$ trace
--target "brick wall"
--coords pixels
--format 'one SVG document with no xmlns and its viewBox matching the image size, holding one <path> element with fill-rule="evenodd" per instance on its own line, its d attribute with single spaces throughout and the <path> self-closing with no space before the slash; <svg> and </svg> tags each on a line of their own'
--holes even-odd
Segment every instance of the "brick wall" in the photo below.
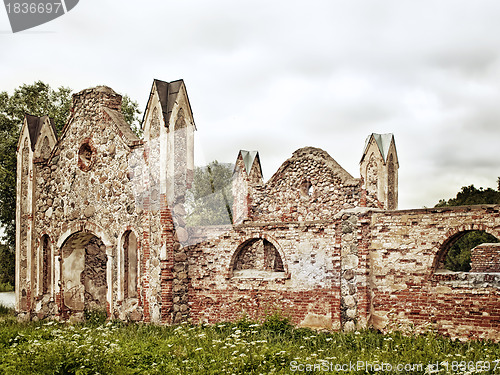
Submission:
<svg viewBox="0 0 500 375">
<path fill-rule="evenodd" d="M 500 244 L 496 243 L 489 244 L 482 244 L 478 246 L 471 250 L 471 272 L 500 272 Z"/>
<path fill-rule="evenodd" d="M 484 274 L 456 273 L 439 268 L 453 239 L 461 233 L 472 230 L 484 230 L 498 237 L 498 227 L 500 223 L 499 206 L 474 206 L 449 209 L 431 209 L 390 212 L 370 212 L 360 218 L 371 228 L 363 240 L 369 250 L 369 256 L 361 267 L 367 270 L 370 309 L 369 314 L 369 323 L 382 331 L 394 329 L 412 329 L 419 331 L 430 329 L 456 337 L 467 337 L 500 339 L 498 328 L 500 324 L 500 276 L 493 274 Z"/>
<path fill-rule="evenodd" d="M 233 230 L 226 232 L 219 236 L 192 246 L 189 253 L 189 272 L 190 280 L 189 299 L 191 319 L 196 322 L 205 321 L 212 322 L 237 319 L 246 316 L 253 318 L 260 318 L 274 309 L 278 309 L 290 315 L 294 323 L 306 326 L 316 326 L 340 328 L 340 254 L 335 238 L 335 226 L 311 222 L 298 223 L 250 224 L 235 226 Z M 236 259 L 242 246 L 250 241 L 264 239 L 277 249 L 283 263 L 283 271 L 256 270 L 234 271 L 234 265 L 238 263 Z"/>
</svg>

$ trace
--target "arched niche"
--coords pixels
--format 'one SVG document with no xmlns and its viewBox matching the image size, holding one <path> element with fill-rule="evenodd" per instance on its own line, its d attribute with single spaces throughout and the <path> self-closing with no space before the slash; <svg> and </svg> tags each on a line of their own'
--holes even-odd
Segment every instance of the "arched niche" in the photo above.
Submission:
<svg viewBox="0 0 500 375">
<path fill-rule="evenodd" d="M 150 140 L 155 139 L 159 137 L 161 132 L 160 129 L 160 120 L 158 110 L 156 106 L 155 106 L 152 112 L 152 113 L 150 121 L 149 138 Z"/>
<path fill-rule="evenodd" d="M 40 272 L 39 280 L 40 286 L 40 291 L 42 295 L 48 294 L 52 294 L 53 290 L 53 251 L 52 242 L 48 234 L 44 234 L 40 239 L 39 248 L 40 264 L 39 268 Z"/>
<path fill-rule="evenodd" d="M 28 142 L 28 137 L 26 137 L 23 142 L 23 147 L 21 153 L 21 166 L 20 170 L 21 174 L 20 179 L 21 180 L 19 193 L 20 193 L 20 218 L 19 229 L 20 235 L 19 258 L 17 261 L 19 265 L 19 307 L 22 312 L 28 309 L 28 276 L 29 272 L 28 267 L 28 262 L 29 230 L 29 203 L 28 199 L 30 170 L 30 150 Z"/>
<path fill-rule="evenodd" d="M 376 159 L 373 153 L 372 153 L 369 159 L 366 172 L 366 190 L 370 193 L 375 194 L 373 195 L 377 196 L 378 188 L 378 164 Z"/>
<path fill-rule="evenodd" d="M 396 171 L 394 159 L 393 154 L 391 153 L 388 160 L 388 185 L 387 198 L 388 204 L 387 209 L 392 210 L 396 209 L 397 204 L 396 203 L 397 199 L 396 198 L 396 175 L 395 171 Z"/>
<path fill-rule="evenodd" d="M 230 266 L 230 273 L 232 277 L 241 278 L 287 278 L 287 272 L 286 265 L 283 260 L 283 255 L 275 244 L 266 238 L 257 237 L 248 239 L 239 245 L 232 258 Z"/>
<path fill-rule="evenodd" d="M 134 298 L 138 297 L 137 287 L 138 285 L 138 241 L 135 233 L 131 230 L 126 230 L 121 237 L 120 246 L 120 263 L 119 268 L 121 271 L 121 290 L 123 299 Z"/>
</svg>

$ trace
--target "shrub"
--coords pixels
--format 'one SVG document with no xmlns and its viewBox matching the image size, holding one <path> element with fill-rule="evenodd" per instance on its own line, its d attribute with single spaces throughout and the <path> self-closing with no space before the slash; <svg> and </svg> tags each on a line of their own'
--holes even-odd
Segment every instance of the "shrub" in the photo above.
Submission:
<svg viewBox="0 0 500 375">
<path fill-rule="evenodd" d="M 106 310 L 94 308 L 95 309 L 85 309 L 84 314 L 84 316 L 86 323 L 92 326 L 95 325 L 101 325 L 105 323 L 107 319 L 107 314 Z"/>
<path fill-rule="evenodd" d="M 200 325 L 186 324 L 175 326 L 156 326 L 142 323 L 116 324 L 109 322 L 103 325 L 57 323 L 52 321 L 18 323 L 14 317 L 0 320 L 0 374 L 11 375 L 51 374 L 151 375 L 170 374 L 199 374 L 216 375 L 223 374 L 316 373 L 313 366 L 325 362 L 332 366 L 351 363 L 376 365 L 381 363 L 400 364 L 411 364 L 411 369 L 405 369 L 404 373 L 436 373 L 431 367 L 440 362 L 440 374 L 492 373 L 500 357 L 500 344 L 487 341 L 471 341 L 464 343 L 432 334 L 418 335 L 406 335 L 396 332 L 384 335 L 372 330 L 346 333 L 338 332 L 318 332 L 304 328 L 293 328 L 288 317 L 277 311 L 268 315 L 262 323 L 251 323 L 247 318 L 235 323 L 204 324 Z M 101 322 L 103 313 L 91 314 Z M 467 366 L 475 366 L 475 371 L 467 370 Z M 341 371 L 345 373 L 361 373 L 358 371 Z M 311 371 L 306 370 L 305 365 L 310 365 Z M 452 365 L 459 370 L 451 371 Z M 376 373 L 368 369 L 365 373 Z M 298 370 L 299 363 L 303 370 Z"/>
<path fill-rule="evenodd" d="M 10 307 L 6 306 L 1 303 L 0 304 L 0 316 L 11 315 L 15 314 L 14 313 L 14 309 Z"/>
<path fill-rule="evenodd" d="M 292 331 L 294 327 L 291 322 L 289 317 L 284 315 L 278 309 L 271 314 L 266 316 L 262 325 L 264 329 L 268 330 L 275 333 L 281 334 L 286 333 Z"/>
</svg>

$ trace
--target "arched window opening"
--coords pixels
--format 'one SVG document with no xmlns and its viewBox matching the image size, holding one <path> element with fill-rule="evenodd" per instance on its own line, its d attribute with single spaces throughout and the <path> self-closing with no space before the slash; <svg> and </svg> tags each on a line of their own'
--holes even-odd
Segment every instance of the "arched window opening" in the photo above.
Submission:
<svg viewBox="0 0 500 375">
<path fill-rule="evenodd" d="M 233 275 L 243 277 L 259 277 L 272 276 L 271 274 L 285 272 L 283 261 L 276 247 L 268 240 L 260 238 L 256 238 L 247 241 L 240 246 L 233 263 Z"/>
<path fill-rule="evenodd" d="M 309 197 L 312 196 L 313 190 L 311 182 L 306 180 L 307 181 L 303 181 L 300 186 L 300 192 L 301 196 L 305 197 Z"/>
<path fill-rule="evenodd" d="M 367 166 L 366 177 L 366 190 L 371 193 L 376 195 L 378 190 L 378 165 L 374 155 L 372 154 L 370 157 L 369 162 Z"/>
<path fill-rule="evenodd" d="M 36 247 L 34 246 L 30 246 L 30 260 L 31 258 L 30 268 L 31 290 L 32 290 L 31 294 L 31 298 L 35 297 L 39 287 L 39 282 L 40 282 L 37 278 L 37 277 L 39 273 L 40 266 L 37 262 L 37 254 Z"/>
<path fill-rule="evenodd" d="M 154 107 L 151 118 L 150 123 L 150 130 L 149 135 L 150 133 L 150 139 L 155 139 L 159 137 L 160 135 L 160 120 L 157 107 Z"/>
<path fill-rule="evenodd" d="M 124 298 L 137 298 L 137 272 L 138 266 L 137 257 L 137 240 L 135 235 L 130 229 L 124 233 L 122 238 L 123 264 L 124 271 L 123 276 L 123 284 Z"/>
<path fill-rule="evenodd" d="M 184 196 L 187 185 L 187 159 L 188 151 L 187 144 L 187 125 L 183 109 L 181 108 L 178 112 L 175 124 L 174 131 L 174 193 L 176 198 Z"/>
<path fill-rule="evenodd" d="M 396 208 L 396 192 L 395 169 L 395 165 L 394 161 L 393 154 L 390 154 L 388 161 L 388 198 L 387 196 L 388 204 L 388 205 L 387 209 L 392 210 Z"/>
<path fill-rule="evenodd" d="M 30 166 L 28 138 L 26 137 L 24 140 L 21 159 L 21 180 L 20 193 L 21 201 L 20 214 L 21 218 L 20 225 L 20 236 L 19 271 L 20 299 L 19 306 L 22 311 L 28 309 L 27 290 L 28 266 L 28 217 L 29 213 L 28 200 Z"/>
<path fill-rule="evenodd" d="M 45 136 L 43 140 L 40 152 L 40 156 L 45 159 L 46 159 L 49 157 L 51 152 L 49 140 L 47 136 Z"/>
<path fill-rule="evenodd" d="M 460 232 L 448 241 L 445 245 L 443 257 L 439 263 L 437 269 L 446 270 L 457 272 L 469 272 L 473 266 L 471 259 L 471 255 L 476 247 L 483 244 L 492 244 L 499 243 L 500 240 L 494 236 L 484 231 L 476 230 L 472 231 L 468 231 Z"/>
<path fill-rule="evenodd" d="M 42 294 L 46 294 L 50 291 L 52 282 L 51 261 L 51 253 L 50 238 L 46 233 L 42 238 L 41 242 L 42 270 Z"/>
<path fill-rule="evenodd" d="M 81 170 L 86 172 L 90 170 L 92 166 L 92 162 L 95 157 L 95 153 L 94 150 L 88 141 L 87 141 L 81 145 L 78 152 L 78 165 Z"/>
</svg>

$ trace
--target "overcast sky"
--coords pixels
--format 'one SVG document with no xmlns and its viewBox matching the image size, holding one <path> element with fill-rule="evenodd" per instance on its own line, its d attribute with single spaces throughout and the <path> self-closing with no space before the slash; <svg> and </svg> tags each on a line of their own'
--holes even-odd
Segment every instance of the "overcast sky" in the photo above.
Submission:
<svg viewBox="0 0 500 375">
<path fill-rule="evenodd" d="M 138 101 L 143 110 L 154 78 L 169 81 L 184 78 L 198 129 L 196 159 L 198 165 L 216 159 L 222 162 L 234 162 L 239 149 L 259 150 L 265 179 L 269 179 L 282 163 L 298 148 L 312 146 L 323 148 L 354 177 L 359 177 L 359 164 L 365 139 L 371 133 L 394 133 L 399 157 L 399 208 L 431 207 L 441 198 L 452 198 L 464 184 L 496 188 L 496 179 L 500 174 L 500 1 L 464 0 L 435 1 L 381 0 L 261 1 L 229 0 L 135 1 L 81 0 L 75 8 L 62 17 L 30 30 L 12 34 L 5 9 L 0 8 L 0 91 L 11 92 L 21 84 L 42 80 L 54 87 L 67 86 L 76 91 L 103 84 Z"/>
</svg>

